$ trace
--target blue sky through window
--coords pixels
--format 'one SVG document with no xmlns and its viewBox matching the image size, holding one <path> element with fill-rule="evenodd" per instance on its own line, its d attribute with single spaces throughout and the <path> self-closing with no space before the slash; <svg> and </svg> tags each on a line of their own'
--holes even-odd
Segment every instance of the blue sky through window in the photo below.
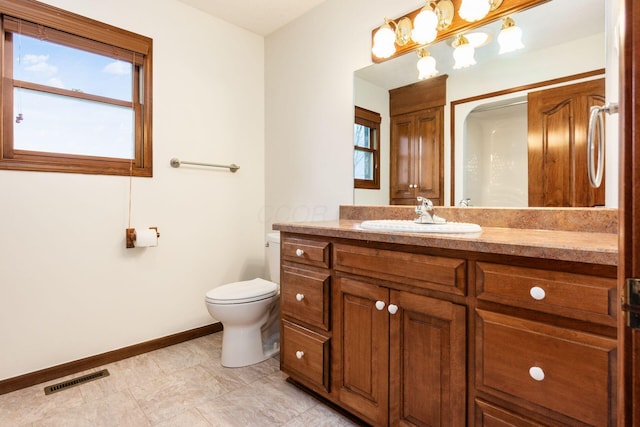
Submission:
<svg viewBox="0 0 640 427">
<path fill-rule="evenodd" d="M 14 33 L 14 79 L 21 80 L 71 90 L 76 90 L 91 94 L 113 98 L 125 101 L 131 101 L 132 93 L 132 64 L 127 62 L 38 39 Z"/>
<path fill-rule="evenodd" d="M 130 159 L 134 157 L 134 123 L 133 108 L 25 89 L 14 88 L 14 111 L 16 118 L 14 126 L 14 148 L 23 150 Z M 14 33 L 14 79 L 64 89 L 131 102 L 132 98 L 132 64 L 104 56 Z"/>
<path fill-rule="evenodd" d="M 24 112 L 22 121 L 14 125 L 14 146 L 18 149 L 34 151 L 129 159 L 134 158 L 133 143 L 133 111 L 129 108 L 22 89 L 15 89 L 14 96 Z"/>
</svg>

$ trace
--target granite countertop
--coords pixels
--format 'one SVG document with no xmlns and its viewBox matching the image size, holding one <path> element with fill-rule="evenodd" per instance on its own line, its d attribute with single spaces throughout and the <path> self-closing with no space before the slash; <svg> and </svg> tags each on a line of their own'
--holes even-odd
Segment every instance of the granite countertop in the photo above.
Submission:
<svg viewBox="0 0 640 427">
<path fill-rule="evenodd" d="M 617 233 L 576 231 L 482 226 L 482 232 L 465 234 L 437 234 L 377 231 L 361 229 L 360 225 L 362 221 L 358 219 L 340 219 L 325 221 L 275 223 L 272 229 L 287 232 L 318 235 L 317 236 L 411 245 L 456 250 L 579 262 L 608 265 L 618 265 L 618 238 Z"/>
</svg>

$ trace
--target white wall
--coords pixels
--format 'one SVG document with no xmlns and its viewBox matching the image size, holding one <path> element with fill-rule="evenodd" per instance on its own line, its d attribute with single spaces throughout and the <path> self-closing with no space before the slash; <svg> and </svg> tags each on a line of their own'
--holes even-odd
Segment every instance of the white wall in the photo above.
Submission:
<svg viewBox="0 0 640 427">
<path fill-rule="evenodd" d="M 78 0 L 48 0 L 44 2 L 153 38 L 153 130 L 154 178 L 133 178 L 132 227 L 158 226 L 161 236 L 158 248 L 125 249 L 124 234 L 128 224 L 129 177 L 11 171 L 0 170 L 1 205 L 0 222 L 0 380 L 212 323 L 203 301 L 205 292 L 222 283 L 259 276 L 264 272 L 264 160 L 264 39 L 211 17 L 173 0 L 112 0 L 105 2 Z M 241 168 L 237 174 L 210 169 L 170 168 L 169 158 L 176 156 L 185 160 L 239 164 Z"/>
<path fill-rule="evenodd" d="M 519 207 L 528 207 L 528 193 L 527 104 L 506 105 L 497 109 L 484 110 L 480 107 L 467 116 L 464 126 L 465 134 L 462 145 L 463 184 L 463 196 L 459 199 L 470 199 L 470 206 Z"/>
<path fill-rule="evenodd" d="M 265 43 L 266 67 L 266 177 L 267 227 L 277 221 L 336 219 L 340 204 L 351 204 L 353 199 L 352 145 L 353 119 L 353 71 L 371 64 L 371 29 L 382 24 L 385 16 L 395 17 L 424 6 L 424 0 L 390 0 L 328 0 L 309 13 L 267 37 Z"/>
</svg>

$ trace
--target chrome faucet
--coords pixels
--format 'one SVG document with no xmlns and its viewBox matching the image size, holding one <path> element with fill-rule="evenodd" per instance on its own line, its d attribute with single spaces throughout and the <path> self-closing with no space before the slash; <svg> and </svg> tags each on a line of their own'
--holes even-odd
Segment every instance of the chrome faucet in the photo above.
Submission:
<svg viewBox="0 0 640 427">
<path fill-rule="evenodd" d="M 421 204 L 415 207 L 415 212 L 420 216 L 414 220 L 415 223 L 426 224 L 443 224 L 447 222 L 445 219 L 440 217 L 435 214 L 432 201 L 430 199 L 422 197 L 417 197 L 417 199 Z"/>
<path fill-rule="evenodd" d="M 471 206 L 471 199 L 469 198 L 464 198 L 466 199 L 461 199 L 458 206 L 465 207 Z"/>
</svg>

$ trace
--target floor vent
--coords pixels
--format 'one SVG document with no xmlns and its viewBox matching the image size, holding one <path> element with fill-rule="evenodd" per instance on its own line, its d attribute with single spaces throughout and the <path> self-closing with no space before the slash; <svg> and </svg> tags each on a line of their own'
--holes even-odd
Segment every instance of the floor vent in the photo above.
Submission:
<svg viewBox="0 0 640 427">
<path fill-rule="evenodd" d="M 77 378 L 49 386 L 44 387 L 45 395 L 47 395 L 68 389 L 69 388 L 105 377 L 110 375 L 107 369 L 103 369 L 103 370 L 85 375 Z"/>
</svg>

